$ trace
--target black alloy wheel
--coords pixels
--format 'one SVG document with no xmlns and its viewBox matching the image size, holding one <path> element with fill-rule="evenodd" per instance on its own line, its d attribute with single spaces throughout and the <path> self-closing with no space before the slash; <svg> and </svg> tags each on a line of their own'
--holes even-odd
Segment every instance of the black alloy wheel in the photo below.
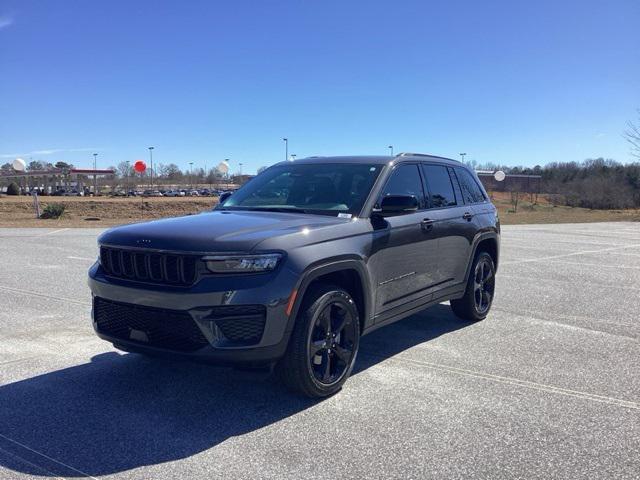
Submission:
<svg viewBox="0 0 640 480">
<path fill-rule="evenodd" d="M 318 284 L 310 287 L 306 293 L 297 315 L 295 326 L 285 355 L 276 366 L 276 371 L 288 388 L 312 398 L 326 397 L 339 391 L 351 372 L 356 361 L 360 336 L 360 325 L 358 308 L 349 293 L 340 287 L 326 284 Z"/>
<path fill-rule="evenodd" d="M 310 332 L 308 344 L 309 360 L 309 367 L 316 381 L 324 385 L 330 385 L 340 380 L 351 365 L 355 352 L 355 339 L 358 334 L 357 329 L 359 328 L 352 315 L 341 298 L 326 305 L 318 315 Z"/>
<path fill-rule="evenodd" d="M 452 310 L 456 316 L 463 320 L 473 322 L 483 320 L 488 315 L 494 299 L 495 289 L 495 265 L 492 256 L 484 250 L 477 254 L 471 267 L 464 295 L 460 298 L 450 300 Z"/>
<path fill-rule="evenodd" d="M 495 279 L 493 263 L 490 259 L 484 256 L 476 263 L 474 275 L 474 298 L 476 311 L 480 315 L 485 315 L 490 309 L 494 294 L 495 288 Z"/>
</svg>

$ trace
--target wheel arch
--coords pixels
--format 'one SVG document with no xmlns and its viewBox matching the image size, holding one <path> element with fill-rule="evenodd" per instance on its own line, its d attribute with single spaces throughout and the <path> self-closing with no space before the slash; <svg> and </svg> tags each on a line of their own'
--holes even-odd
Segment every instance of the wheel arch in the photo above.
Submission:
<svg viewBox="0 0 640 480">
<path fill-rule="evenodd" d="M 497 232 L 492 231 L 490 232 L 483 232 L 476 235 L 473 242 L 473 246 L 470 257 L 468 261 L 465 277 L 465 286 L 474 261 L 478 252 L 481 251 L 486 251 L 493 259 L 496 271 L 498 267 L 500 246 L 499 243 L 499 236 Z"/>
<path fill-rule="evenodd" d="M 354 259 L 333 261 L 309 267 L 303 274 L 297 287 L 295 301 L 289 317 L 287 332 L 292 331 L 306 294 L 313 285 L 319 283 L 325 283 L 334 284 L 343 288 L 352 296 L 358 309 L 361 332 L 365 329 L 371 316 L 372 303 L 370 282 L 368 273 L 362 261 Z"/>
</svg>

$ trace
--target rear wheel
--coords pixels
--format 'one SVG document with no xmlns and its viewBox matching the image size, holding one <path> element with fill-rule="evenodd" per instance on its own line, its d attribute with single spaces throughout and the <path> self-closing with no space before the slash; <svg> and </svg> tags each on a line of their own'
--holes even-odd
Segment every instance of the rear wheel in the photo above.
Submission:
<svg viewBox="0 0 640 480">
<path fill-rule="evenodd" d="M 476 255 L 468 280 L 464 296 L 461 299 L 451 300 L 451 307 L 453 311 L 459 318 L 469 321 L 479 321 L 484 319 L 488 315 L 493 301 L 495 290 L 495 266 L 492 258 L 487 252 L 481 252 Z"/>
<path fill-rule="evenodd" d="M 277 367 L 279 375 L 289 388 L 310 397 L 323 397 L 331 395 L 339 391 L 353 369 L 359 345 L 359 323 L 358 312 L 354 301 L 346 291 L 337 286 L 319 285 L 306 295 L 295 325 L 287 352 Z"/>
</svg>

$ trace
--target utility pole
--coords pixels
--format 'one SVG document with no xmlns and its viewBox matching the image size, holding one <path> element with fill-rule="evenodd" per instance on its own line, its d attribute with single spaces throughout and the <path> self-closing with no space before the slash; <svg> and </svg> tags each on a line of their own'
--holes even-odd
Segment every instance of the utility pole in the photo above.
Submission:
<svg viewBox="0 0 640 480">
<path fill-rule="evenodd" d="M 285 143 L 285 160 L 287 160 L 289 159 L 288 150 L 288 138 L 284 138 L 282 139 Z"/>
<path fill-rule="evenodd" d="M 152 151 L 155 149 L 153 148 L 155 147 L 152 146 L 148 147 L 150 156 L 150 174 L 151 186 L 153 189 L 153 170 L 154 172 L 153 165 L 153 158 Z"/>
<path fill-rule="evenodd" d="M 464 163 L 464 159 L 467 154 L 468 153 L 461 153 L 459 154 L 461 158 L 461 162 Z"/>
<path fill-rule="evenodd" d="M 130 174 L 130 169 L 131 171 L 130 162 L 128 161 L 126 161 L 126 169 L 127 167 L 126 174 L 126 192 L 127 196 L 129 195 L 130 185 L 130 180 L 129 182 Z"/>
<path fill-rule="evenodd" d="M 94 163 L 93 161 L 94 177 L 94 196 L 97 196 L 97 176 L 95 172 L 96 169 L 97 171 L 97 157 L 98 153 L 93 153 Z"/>
</svg>

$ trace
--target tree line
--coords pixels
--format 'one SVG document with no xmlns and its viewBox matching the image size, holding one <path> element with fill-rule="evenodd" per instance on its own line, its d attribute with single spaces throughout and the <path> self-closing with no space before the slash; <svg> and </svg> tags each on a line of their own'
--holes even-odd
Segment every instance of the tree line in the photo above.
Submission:
<svg viewBox="0 0 640 480">
<path fill-rule="evenodd" d="M 543 166 L 537 165 L 533 167 L 516 166 L 512 167 L 491 163 L 479 164 L 470 163 L 478 170 L 502 170 L 508 174 L 541 175 L 540 188 L 540 193 L 547 194 L 549 200 L 556 204 L 575 207 L 598 209 L 613 209 L 640 208 L 640 162 L 624 164 L 611 159 L 597 158 L 587 159 L 581 162 L 553 162 Z M 510 190 L 508 178 L 505 184 L 506 190 Z"/>
</svg>

